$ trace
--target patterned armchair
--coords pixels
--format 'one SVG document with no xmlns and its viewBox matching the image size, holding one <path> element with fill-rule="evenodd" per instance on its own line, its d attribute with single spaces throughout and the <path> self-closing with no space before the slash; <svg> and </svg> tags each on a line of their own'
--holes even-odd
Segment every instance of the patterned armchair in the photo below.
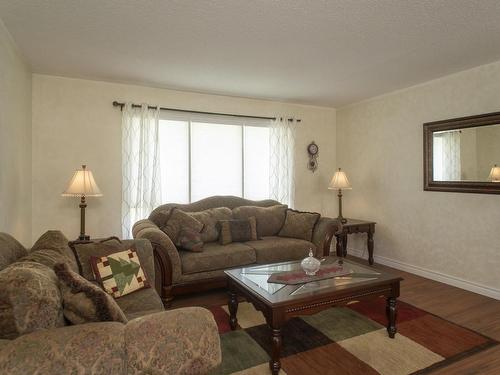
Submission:
<svg viewBox="0 0 500 375">
<path fill-rule="evenodd" d="M 68 325 L 63 316 L 62 298 L 53 268 L 54 263 L 66 262 L 73 269 L 77 266 L 73 254 L 67 245 L 67 240 L 59 231 L 49 231 L 38 240 L 33 249 L 29 252 L 11 236 L 0 232 L 0 374 L 129 374 L 159 373 L 164 374 L 206 374 L 221 363 L 221 354 L 218 330 L 212 315 L 207 309 L 192 307 L 165 311 L 157 293 L 151 288 L 135 292 L 116 300 L 129 320 L 126 324 L 115 322 L 102 322 Z M 148 241 L 143 241 L 151 254 L 143 261 L 153 264 L 152 249 Z"/>
</svg>

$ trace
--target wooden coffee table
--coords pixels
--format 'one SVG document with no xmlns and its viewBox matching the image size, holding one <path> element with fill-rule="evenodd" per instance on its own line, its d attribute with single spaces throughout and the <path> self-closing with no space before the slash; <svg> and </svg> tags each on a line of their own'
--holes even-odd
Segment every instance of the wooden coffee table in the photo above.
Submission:
<svg viewBox="0 0 500 375">
<path fill-rule="evenodd" d="M 286 321 L 296 316 L 313 314 L 330 307 L 343 305 L 351 301 L 376 296 L 385 296 L 387 300 L 386 312 L 388 320 L 387 331 L 390 338 L 394 338 L 396 331 L 396 300 L 399 295 L 401 278 L 387 273 L 363 266 L 351 261 L 343 260 L 343 267 L 351 271 L 351 275 L 296 285 L 289 285 L 268 283 L 267 279 L 273 273 L 292 270 L 300 270 L 300 261 L 280 263 L 240 268 L 225 271 L 228 278 L 230 322 L 232 330 L 236 329 L 237 323 L 238 296 L 241 296 L 253 304 L 256 309 L 262 312 L 271 330 L 272 351 L 270 363 L 270 368 L 273 374 L 278 374 L 281 367 L 280 356 L 282 345 L 282 339 L 281 330 Z M 338 263 L 339 259 L 335 257 L 327 257 L 322 264 Z"/>
</svg>

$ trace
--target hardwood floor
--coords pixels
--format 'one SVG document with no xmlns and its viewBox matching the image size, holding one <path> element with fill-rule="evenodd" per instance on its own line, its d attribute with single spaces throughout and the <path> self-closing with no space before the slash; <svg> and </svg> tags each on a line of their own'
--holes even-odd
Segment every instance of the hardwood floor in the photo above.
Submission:
<svg viewBox="0 0 500 375">
<path fill-rule="evenodd" d="M 481 333 L 496 340 L 500 341 L 500 301 L 415 275 L 392 268 L 375 264 L 375 268 L 383 269 L 404 278 L 401 287 L 401 300 L 460 325 Z M 500 374 L 500 345 L 463 359 L 443 369 L 436 370 L 434 374 Z M 228 303 L 225 290 L 218 290 L 200 294 L 178 297 L 173 301 L 172 308 L 188 306 L 202 306 L 206 307 Z M 366 261 L 355 257 L 348 256 L 352 259 L 361 263 L 367 263 Z"/>
</svg>

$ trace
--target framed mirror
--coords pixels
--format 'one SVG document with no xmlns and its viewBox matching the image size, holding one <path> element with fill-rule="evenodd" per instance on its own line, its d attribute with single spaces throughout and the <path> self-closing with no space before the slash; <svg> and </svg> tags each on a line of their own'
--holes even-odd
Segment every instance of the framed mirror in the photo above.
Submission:
<svg viewBox="0 0 500 375">
<path fill-rule="evenodd" d="M 500 112 L 492 113 L 460 118 L 431 122 L 423 124 L 424 164 L 424 190 L 435 191 L 500 194 Z"/>
</svg>

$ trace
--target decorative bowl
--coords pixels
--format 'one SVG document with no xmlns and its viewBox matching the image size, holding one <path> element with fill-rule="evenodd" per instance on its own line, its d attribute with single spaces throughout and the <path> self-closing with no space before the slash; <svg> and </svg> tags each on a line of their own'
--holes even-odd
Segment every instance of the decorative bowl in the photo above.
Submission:
<svg viewBox="0 0 500 375">
<path fill-rule="evenodd" d="M 310 249 L 309 252 L 309 256 L 306 258 L 302 260 L 301 265 L 302 268 L 306 274 L 306 275 L 310 276 L 314 276 L 319 271 L 321 263 L 318 259 L 315 258 L 312 249 Z"/>
</svg>

